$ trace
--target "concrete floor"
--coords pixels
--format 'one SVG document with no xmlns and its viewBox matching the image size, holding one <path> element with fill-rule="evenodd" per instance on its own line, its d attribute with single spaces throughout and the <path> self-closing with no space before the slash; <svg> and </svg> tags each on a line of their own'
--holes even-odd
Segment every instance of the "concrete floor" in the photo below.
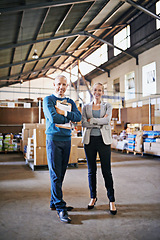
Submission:
<svg viewBox="0 0 160 240">
<path fill-rule="evenodd" d="M 88 211 L 86 208 L 89 202 L 89 194 L 87 174 L 87 167 L 85 163 L 81 163 L 78 168 L 68 168 L 63 186 L 64 198 L 68 204 L 74 207 L 73 211 L 68 213 L 72 219 L 71 224 L 67 224 L 61 223 L 55 211 L 49 210 L 50 192 L 50 184 L 48 171 L 32 171 L 29 167 L 25 165 L 22 154 L 0 154 L 0 240 L 71 240 L 112 240 L 116 239 L 121 240 L 160 240 L 160 159 L 147 156 L 139 156 L 137 155 L 112 152 L 112 170 L 116 195 L 116 199 L 118 214 L 115 216 L 110 215 L 108 208 L 108 202 L 99 164 L 97 173 L 98 181 L 98 201 L 96 207 L 92 210 Z"/>
</svg>

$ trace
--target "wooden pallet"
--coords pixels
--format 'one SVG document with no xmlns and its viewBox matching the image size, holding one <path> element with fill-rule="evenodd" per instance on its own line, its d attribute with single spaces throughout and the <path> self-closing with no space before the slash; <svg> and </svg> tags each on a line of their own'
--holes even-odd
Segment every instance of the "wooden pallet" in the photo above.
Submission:
<svg viewBox="0 0 160 240">
<path fill-rule="evenodd" d="M 78 163 L 69 163 L 68 166 L 69 168 L 74 167 L 78 168 Z"/>
<path fill-rule="evenodd" d="M 143 156 L 143 152 L 139 152 L 134 150 L 127 150 L 127 154 L 131 153 L 135 154 L 133 155 L 140 154 L 142 156 Z"/>
<path fill-rule="evenodd" d="M 126 150 L 126 152 L 127 154 L 132 153 L 134 153 L 134 150 Z"/>
<path fill-rule="evenodd" d="M 134 155 L 139 154 L 142 156 L 143 156 L 143 152 L 134 151 Z"/>
<path fill-rule="evenodd" d="M 28 159 L 25 157 L 24 157 L 26 165 L 28 165 L 33 171 L 40 170 L 48 170 L 48 165 L 34 165 L 34 159 Z M 69 162 L 68 167 L 74 167 L 78 168 L 78 163 L 70 163 Z"/>
</svg>

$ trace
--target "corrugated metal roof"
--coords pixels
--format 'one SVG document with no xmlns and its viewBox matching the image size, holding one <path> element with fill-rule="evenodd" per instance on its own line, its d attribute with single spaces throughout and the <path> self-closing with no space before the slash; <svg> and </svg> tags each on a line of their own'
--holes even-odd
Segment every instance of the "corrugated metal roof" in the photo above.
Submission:
<svg viewBox="0 0 160 240">
<path fill-rule="evenodd" d="M 108 40 L 110 39 L 129 22 L 140 13 L 140 9 L 138 9 L 130 3 L 131 0 L 122 1 L 116 0 L 84 0 L 78 1 L 74 0 L 66 1 L 68 0 L 51 1 L 43 0 L 43 2 L 38 0 L 0 0 L 0 60 L 0 87 L 6 86 L 18 82 L 22 79 L 25 81 L 31 80 L 51 73 L 64 71 L 74 64 L 76 64 L 77 59 L 83 59 L 95 49 L 103 43 L 98 39 Z M 130 48 L 130 55 L 126 55 L 127 51 L 123 53 L 120 57 L 115 57 L 102 66 L 104 71 L 108 71 L 122 62 L 127 60 L 143 51 L 142 46 L 146 49 L 151 47 L 155 44 L 160 43 L 158 36 L 151 34 L 150 39 L 156 38 L 156 41 L 148 41 L 144 44 L 139 44 L 139 48 Z M 139 6 L 147 7 L 149 5 L 155 5 L 156 1 L 143 0 L 133 1 Z M 89 80 L 96 75 L 102 73 L 96 68 L 92 73 L 87 75 Z M 39 57 L 38 60 L 32 59 L 35 48 Z"/>
</svg>

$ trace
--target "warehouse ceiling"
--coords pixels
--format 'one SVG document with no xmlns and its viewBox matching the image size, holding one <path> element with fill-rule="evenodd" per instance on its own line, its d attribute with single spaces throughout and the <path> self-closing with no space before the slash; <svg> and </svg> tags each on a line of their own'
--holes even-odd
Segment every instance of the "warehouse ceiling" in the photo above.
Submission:
<svg viewBox="0 0 160 240">
<path fill-rule="evenodd" d="M 64 71 L 69 72 L 71 67 L 77 64 L 78 59 L 81 61 L 105 42 L 111 47 L 115 47 L 109 41 L 114 35 L 128 24 L 140 14 L 144 12 L 156 19 L 156 15 L 146 11 L 149 7 L 158 1 L 152 0 L 141 0 L 137 1 L 127 0 L 120 1 L 120 0 L 56 0 L 41 1 L 37 0 L 0 0 L 0 87 L 7 86 L 23 81 L 27 81 L 45 76 L 49 76 L 54 73 L 59 74 Z M 110 60 L 86 76 L 87 80 L 91 80 L 94 77 L 102 73 L 106 72 L 109 77 L 110 70 L 119 64 L 133 57 L 138 65 L 138 54 L 160 43 L 160 38 L 155 34 L 136 46 L 123 52 Z M 35 50 L 39 59 L 32 59 Z"/>
</svg>

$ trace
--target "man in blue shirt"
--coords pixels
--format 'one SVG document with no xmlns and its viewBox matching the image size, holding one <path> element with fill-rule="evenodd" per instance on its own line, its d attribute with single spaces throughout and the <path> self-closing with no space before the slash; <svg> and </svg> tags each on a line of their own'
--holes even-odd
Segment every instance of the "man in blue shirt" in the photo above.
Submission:
<svg viewBox="0 0 160 240">
<path fill-rule="evenodd" d="M 67 223 L 71 222 L 71 218 L 68 215 L 67 211 L 66 202 L 63 200 L 62 185 L 64 177 L 67 167 L 69 159 L 71 144 L 71 130 L 68 126 L 70 122 L 77 122 L 81 121 L 81 114 L 77 107 L 75 103 L 72 99 L 65 97 L 65 93 L 68 85 L 66 77 L 60 74 L 55 80 L 54 85 L 55 89 L 55 93 L 51 95 L 44 98 L 43 103 L 43 109 L 46 120 L 46 143 L 47 157 L 50 176 L 51 186 L 51 194 L 50 209 L 56 209 L 58 214 L 61 221 Z M 65 110 L 65 105 L 71 107 L 70 111 Z M 60 108 L 60 106 L 56 104 L 59 103 L 64 107 Z"/>
</svg>

